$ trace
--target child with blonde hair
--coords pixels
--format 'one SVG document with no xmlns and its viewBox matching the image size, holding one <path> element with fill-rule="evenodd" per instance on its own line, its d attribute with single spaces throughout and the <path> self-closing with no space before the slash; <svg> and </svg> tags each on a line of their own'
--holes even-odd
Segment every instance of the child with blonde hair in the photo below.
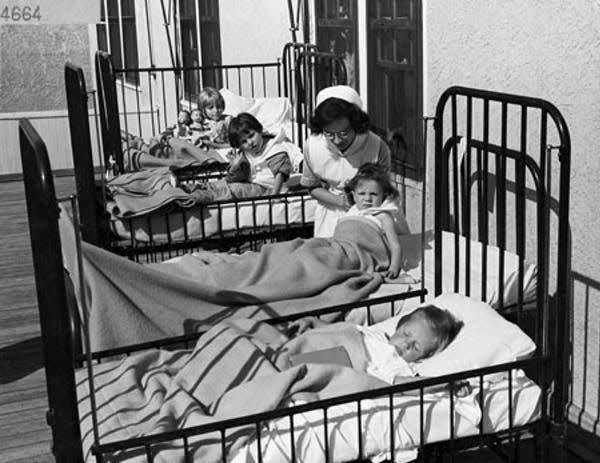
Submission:
<svg viewBox="0 0 600 463">
<path fill-rule="evenodd" d="M 223 97 L 218 90 L 212 87 L 204 87 L 201 91 L 198 98 L 198 108 L 194 112 L 193 122 L 191 128 L 193 132 L 192 138 L 192 142 L 197 145 L 201 145 L 204 149 L 216 149 L 229 147 L 228 138 L 228 126 L 232 116 L 224 115 L 225 106 L 225 102 Z"/>
</svg>

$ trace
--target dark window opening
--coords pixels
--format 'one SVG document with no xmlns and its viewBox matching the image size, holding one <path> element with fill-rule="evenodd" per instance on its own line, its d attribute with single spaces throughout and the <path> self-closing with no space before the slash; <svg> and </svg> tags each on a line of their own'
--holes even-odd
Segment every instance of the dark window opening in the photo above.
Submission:
<svg viewBox="0 0 600 463">
<path fill-rule="evenodd" d="M 198 68 L 202 62 L 202 67 L 211 66 L 219 66 L 221 62 L 221 49 L 218 0 L 203 0 L 199 1 L 179 0 L 180 29 L 182 64 L 183 68 Z M 221 88 L 223 79 L 220 71 L 208 69 L 203 71 L 195 70 L 184 71 L 184 96 L 189 101 L 195 101 L 202 87 L 209 86 Z M 200 33 L 200 48 L 198 45 L 198 28 Z M 200 22 L 199 29 L 197 22 L 198 17 Z"/>
<path fill-rule="evenodd" d="M 117 69 L 133 69 L 138 68 L 138 53 L 135 12 L 135 0 L 120 0 L 120 17 L 119 14 L 119 0 L 106 0 L 106 6 L 108 11 L 105 10 L 105 2 L 101 1 L 101 23 L 97 25 L 97 29 L 98 45 L 99 49 L 110 52 L 113 66 Z M 139 74 L 134 72 L 125 74 L 125 81 L 134 85 L 139 85 Z"/>
<path fill-rule="evenodd" d="M 368 32 L 367 36 L 368 48 L 368 110 L 374 124 L 384 132 L 391 149 L 393 167 L 396 172 L 417 179 L 421 179 L 424 156 L 422 134 L 422 43 L 421 0 L 369 0 L 368 5 Z"/>
</svg>

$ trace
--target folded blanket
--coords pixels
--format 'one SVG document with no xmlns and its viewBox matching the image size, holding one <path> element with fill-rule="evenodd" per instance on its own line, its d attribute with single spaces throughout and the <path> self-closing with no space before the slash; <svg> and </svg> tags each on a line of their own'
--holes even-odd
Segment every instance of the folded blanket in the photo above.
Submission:
<svg viewBox="0 0 600 463">
<path fill-rule="evenodd" d="M 218 253 L 212 261 L 210 255 L 186 256 L 172 264 L 141 265 L 84 242 L 82 248 L 84 286 L 82 298 L 76 254 L 73 226 L 64 212 L 61 216 L 61 240 L 65 265 L 75 285 L 79 307 L 87 307 L 92 349 L 103 349 L 183 334 L 186 328 L 205 328 L 230 317 L 241 317 L 262 319 L 302 312 L 330 305 L 353 302 L 365 298 L 381 284 L 381 277 L 372 273 L 389 265 L 389 253 L 381 233 L 369 223 L 346 221 L 338 226 L 333 239 L 300 239 L 266 245 L 259 251 L 226 257 Z"/>
</svg>

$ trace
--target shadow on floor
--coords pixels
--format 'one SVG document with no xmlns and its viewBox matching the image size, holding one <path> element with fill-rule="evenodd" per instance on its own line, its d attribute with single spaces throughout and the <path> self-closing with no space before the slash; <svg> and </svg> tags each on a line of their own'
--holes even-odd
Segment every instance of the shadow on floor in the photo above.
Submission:
<svg viewBox="0 0 600 463">
<path fill-rule="evenodd" d="M 41 337 L 37 337 L 4 347 L 0 349 L 0 384 L 6 384 L 18 380 L 39 369 L 43 366 L 42 346 Z"/>
</svg>

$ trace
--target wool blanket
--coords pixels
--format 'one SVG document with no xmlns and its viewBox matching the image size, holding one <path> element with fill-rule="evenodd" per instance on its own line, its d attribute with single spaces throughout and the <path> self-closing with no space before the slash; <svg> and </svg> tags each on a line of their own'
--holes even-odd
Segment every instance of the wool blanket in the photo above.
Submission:
<svg viewBox="0 0 600 463">
<path fill-rule="evenodd" d="M 79 273 L 73 226 L 70 220 L 61 220 L 61 240 L 65 265 L 74 284 L 83 321 L 88 320 L 91 346 L 94 350 L 103 349 L 179 335 L 191 330 L 202 330 L 230 317 L 266 319 L 364 299 L 380 286 L 382 279 L 374 273 L 389 266 L 389 251 L 383 235 L 373 224 L 363 220 L 348 220 L 340 223 L 333 238 L 300 239 L 264 245 L 259 252 L 249 252 L 239 255 L 203 253 L 185 256 L 174 263 L 141 265 L 86 243 L 82 243 L 81 252 L 83 275 Z M 60 217 L 68 218 L 66 213 Z"/>
<path fill-rule="evenodd" d="M 289 405 L 296 400 L 311 401 L 383 387 L 387 385 L 364 372 L 367 356 L 360 334 L 354 325 L 342 323 L 311 331 L 291 340 L 273 327 L 253 320 L 239 319 L 218 323 L 199 339 L 194 349 L 168 352 L 155 350 L 135 355 L 119 361 L 95 367 L 94 382 L 100 441 L 105 442 L 154 434 L 272 410 Z M 229 430 L 222 448 L 218 432 L 191 437 L 188 461 L 221 462 L 223 447 L 229 458 L 256 438 L 256 426 L 248 425 Z M 304 364 L 288 367 L 287 355 L 343 345 L 349 353 L 353 368 L 330 364 Z M 82 370 L 77 376 L 84 447 L 88 450 L 92 442 L 91 415 L 86 371 Z M 154 462 L 183 462 L 182 439 L 152 446 Z M 138 448 L 119 453 L 109 461 L 146 461 L 145 448 Z M 330 433 L 341 432 L 332 425 Z M 93 460 L 88 452 L 86 459 Z"/>
</svg>

